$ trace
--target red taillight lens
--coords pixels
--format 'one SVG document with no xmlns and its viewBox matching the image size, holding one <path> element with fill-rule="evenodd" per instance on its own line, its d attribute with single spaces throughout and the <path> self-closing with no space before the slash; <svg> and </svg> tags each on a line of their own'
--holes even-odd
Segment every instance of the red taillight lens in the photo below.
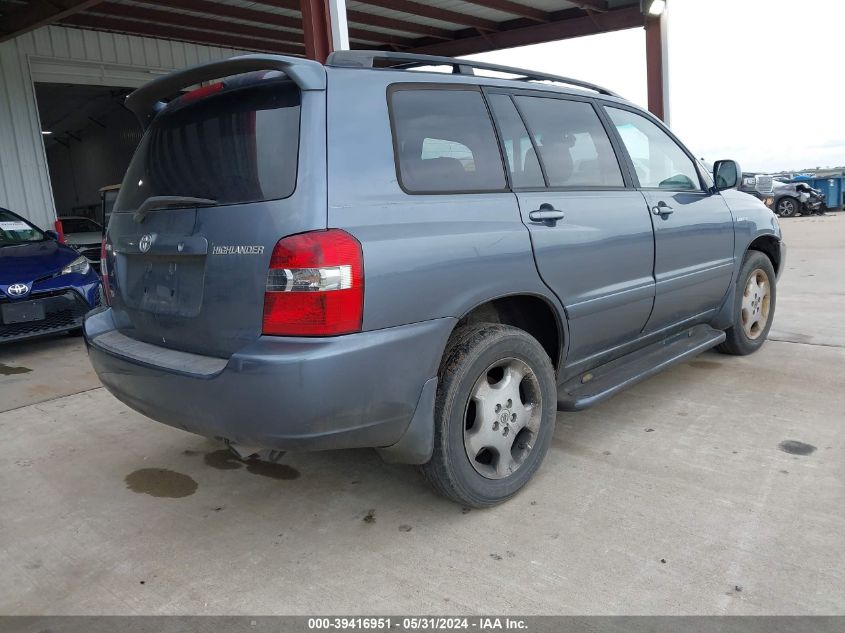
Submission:
<svg viewBox="0 0 845 633">
<path fill-rule="evenodd" d="M 58 236 L 59 243 L 65 243 L 65 239 L 62 222 L 61 220 L 57 219 L 54 224 L 54 229 Z"/>
<path fill-rule="evenodd" d="M 226 86 L 221 82 L 199 87 L 184 94 L 181 98 L 182 102 L 185 103 L 198 100 L 221 91 Z"/>
<path fill-rule="evenodd" d="M 337 229 L 306 233 L 284 238 L 276 244 L 272 256 L 267 280 L 264 304 L 263 333 L 268 335 L 287 336 L 327 336 L 344 334 L 361 331 L 363 311 L 363 263 L 360 243 L 347 232 Z"/>
<path fill-rule="evenodd" d="M 105 236 L 102 240 L 101 245 L 100 269 L 103 288 L 103 294 L 106 305 L 110 305 L 111 291 L 108 276 L 107 249 Z"/>
</svg>

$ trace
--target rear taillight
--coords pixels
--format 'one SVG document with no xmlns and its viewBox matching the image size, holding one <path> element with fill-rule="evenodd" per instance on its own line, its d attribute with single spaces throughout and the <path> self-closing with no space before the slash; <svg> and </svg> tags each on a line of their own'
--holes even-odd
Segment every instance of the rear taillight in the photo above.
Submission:
<svg viewBox="0 0 845 633">
<path fill-rule="evenodd" d="M 107 254 L 108 252 L 106 238 L 104 237 L 101 242 L 100 269 L 102 280 L 103 290 L 103 294 L 106 305 L 110 305 L 111 291 L 108 276 L 108 271 Z"/>
<path fill-rule="evenodd" d="M 65 237 L 63 229 L 62 221 L 60 219 L 56 219 L 54 225 L 54 229 L 58 236 L 58 243 L 65 243 Z"/>
<path fill-rule="evenodd" d="M 337 228 L 300 234 L 281 239 L 274 248 L 267 279 L 264 303 L 263 333 L 268 335 L 287 336 L 324 336 L 345 334 L 360 331 L 362 326 L 363 304 L 363 263 L 360 243 L 348 233 Z"/>
</svg>

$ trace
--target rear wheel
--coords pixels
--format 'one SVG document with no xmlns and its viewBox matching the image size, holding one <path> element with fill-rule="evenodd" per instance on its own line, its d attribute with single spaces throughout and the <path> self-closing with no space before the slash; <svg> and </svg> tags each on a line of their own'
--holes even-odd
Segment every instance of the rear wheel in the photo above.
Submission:
<svg viewBox="0 0 845 633">
<path fill-rule="evenodd" d="M 797 199 L 790 197 L 784 197 L 777 202 L 776 209 L 777 216 L 786 217 L 791 217 L 799 213 L 800 205 Z"/>
<path fill-rule="evenodd" d="M 546 454 L 553 434 L 557 400 L 553 367 L 547 354 L 539 343 L 524 331 L 510 326 L 491 324 L 480 324 L 461 328 L 452 336 L 441 364 L 435 412 L 435 444 L 432 459 L 422 467 L 424 475 L 438 492 L 462 504 L 474 507 L 492 506 L 506 500 L 518 492 L 533 476 Z"/>
<path fill-rule="evenodd" d="M 724 353 L 735 355 L 744 355 L 751 354 L 762 346 L 768 336 L 774 314 L 776 302 L 776 277 L 772 263 L 766 255 L 758 251 L 747 251 L 737 282 L 734 308 L 735 312 L 733 325 L 726 331 L 727 339 L 717 349 Z"/>
</svg>

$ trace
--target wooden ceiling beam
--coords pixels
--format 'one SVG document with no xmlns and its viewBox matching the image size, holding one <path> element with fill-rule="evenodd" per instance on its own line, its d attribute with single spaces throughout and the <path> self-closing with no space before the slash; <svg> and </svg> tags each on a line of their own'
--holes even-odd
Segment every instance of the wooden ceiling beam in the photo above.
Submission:
<svg viewBox="0 0 845 633">
<path fill-rule="evenodd" d="M 303 44 L 304 40 L 302 31 L 286 31 L 264 27 L 252 26 L 217 18 L 202 17 L 137 6 L 106 1 L 95 7 L 96 13 L 103 14 L 116 18 L 127 18 L 176 27 L 182 27 L 186 25 L 194 28 L 234 35 L 238 35 Z"/>
<path fill-rule="evenodd" d="M 43 26 L 49 25 L 67 17 L 80 13 L 98 4 L 103 0 L 33 0 L 25 5 L 10 5 L 7 11 L 4 7 L 4 12 L 0 21 L 0 42 L 8 40 Z"/>
<path fill-rule="evenodd" d="M 539 22 L 546 22 L 550 21 L 550 16 L 546 11 L 532 7 L 526 6 L 510 0 L 465 0 L 469 3 L 528 19 Z"/>
<path fill-rule="evenodd" d="M 360 0 L 363 4 L 379 7 L 413 15 L 446 22 L 487 31 L 497 31 L 499 27 L 495 21 L 477 17 L 451 10 L 444 9 L 408 0 Z"/>
<path fill-rule="evenodd" d="M 96 30 L 119 32 L 135 35 L 191 42 L 214 46 L 220 46 L 246 50 L 252 50 L 297 55 L 304 55 L 304 47 L 298 44 L 247 37 L 215 32 L 202 31 L 179 27 L 87 14 L 78 14 L 63 19 L 62 24 Z"/>
</svg>

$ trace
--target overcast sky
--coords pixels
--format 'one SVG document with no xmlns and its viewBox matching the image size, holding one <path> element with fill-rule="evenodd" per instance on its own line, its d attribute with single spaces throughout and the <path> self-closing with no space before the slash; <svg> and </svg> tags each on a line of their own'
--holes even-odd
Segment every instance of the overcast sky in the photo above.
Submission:
<svg viewBox="0 0 845 633">
<path fill-rule="evenodd" d="M 797 170 L 808 167 L 845 165 L 845 0 L 668 0 L 671 127 L 696 155 L 711 161 L 726 158 L 738 159 L 744 171 Z M 482 54 L 476 58 L 575 77 L 603 85 L 643 106 L 647 105 L 644 30 L 632 30 Z"/>
</svg>

